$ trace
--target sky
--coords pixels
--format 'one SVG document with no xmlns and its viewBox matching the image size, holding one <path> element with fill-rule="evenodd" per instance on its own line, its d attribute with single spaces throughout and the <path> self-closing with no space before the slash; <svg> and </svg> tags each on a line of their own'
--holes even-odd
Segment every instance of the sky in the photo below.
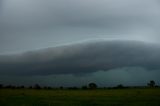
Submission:
<svg viewBox="0 0 160 106">
<path fill-rule="evenodd" d="M 127 85 L 145 85 L 150 80 L 154 80 L 158 83 L 160 83 L 160 79 L 156 75 L 160 75 L 159 70 L 159 51 L 160 30 L 159 32 L 160 24 L 160 4 L 159 0 L 84 0 L 19 0 L 0 0 L 0 72 L 1 74 L 0 83 L 30 84 L 30 82 L 39 83 L 43 85 L 48 84 L 55 86 L 64 85 L 75 85 L 79 82 L 80 85 L 91 82 L 97 82 L 102 86 L 106 85 L 111 86 L 119 83 L 123 83 Z M 35 68 L 35 65 L 41 64 L 37 62 L 42 62 L 44 66 Z M 12 66 L 13 67 L 18 67 L 13 70 L 4 67 Z M 24 67 L 29 70 L 20 71 Z M 120 64 L 117 60 L 122 61 L 126 60 Z M 70 65 L 67 59 L 71 59 Z M 136 72 L 141 73 L 137 77 Z M 110 59 L 105 62 L 104 58 Z M 22 72 L 27 75 L 21 76 Z M 48 71 L 44 71 L 43 71 L 47 67 Z M 73 63 L 77 60 L 77 64 Z M 89 51 L 91 46 L 92 51 Z M 88 56 L 86 60 L 84 57 Z M 133 50 L 133 53 L 129 52 Z M 75 68 L 78 71 L 74 71 Z M 75 82 L 72 82 L 74 78 Z M 114 54 L 112 57 L 111 53 Z M 108 66 L 103 66 L 105 64 Z"/>
</svg>

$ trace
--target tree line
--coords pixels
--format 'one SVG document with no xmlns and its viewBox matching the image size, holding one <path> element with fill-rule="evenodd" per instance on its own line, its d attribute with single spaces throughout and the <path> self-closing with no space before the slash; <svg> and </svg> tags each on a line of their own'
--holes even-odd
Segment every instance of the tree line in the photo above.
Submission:
<svg viewBox="0 0 160 106">
<path fill-rule="evenodd" d="M 156 85 L 155 81 L 153 80 L 151 80 L 151 82 L 150 80 L 148 84 L 147 82 L 147 86 L 125 86 L 121 84 L 118 85 L 114 87 L 98 87 L 96 83 L 90 83 L 87 85 L 85 85 L 81 87 L 75 87 L 77 86 L 69 87 L 65 87 L 61 86 L 57 88 L 58 87 L 54 88 L 56 87 L 46 86 L 40 86 L 39 84 L 35 84 L 34 86 L 25 87 L 24 85 L 20 86 L 8 85 L 4 86 L 3 84 L 0 84 L 0 89 L 6 88 L 15 89 L 22 89 L 26 88 L 31 89 L 72 89 L 70 90 L 84 89 L 84 90 L 87 89 L 116 89 L 129 88 L 133 88 L 137 87 L 135 88 L 145 87 L 149 87 L 153 88 L 160 87 L 160 86 Z"/>
</svg>

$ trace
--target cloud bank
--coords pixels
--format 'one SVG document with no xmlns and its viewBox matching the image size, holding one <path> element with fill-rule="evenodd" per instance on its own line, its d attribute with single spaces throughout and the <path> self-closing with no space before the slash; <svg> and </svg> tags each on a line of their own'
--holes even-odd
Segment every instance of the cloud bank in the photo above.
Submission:
<svg viewBox="0 0 160 106">
<path fill-rule="evenodd" d="M 107 71 L 113 69 L 121 68 L 126 67 L 141 67 L 150 70 L 156 70 L 160 69 L 160 49 L 159 45 L 144 42 L 134 41 L 116 40 L 113 40 L 109 41 L 102 41 L 86 42 L 55 47 L 49 48 L 43 50 L 33 51 L 15 55 L 1 55 L 0 58 L 0 74 L 3 75 L 40 75 L 65 74 L 80 74 L 91 73 L 102 70 Z"/>
</svg>

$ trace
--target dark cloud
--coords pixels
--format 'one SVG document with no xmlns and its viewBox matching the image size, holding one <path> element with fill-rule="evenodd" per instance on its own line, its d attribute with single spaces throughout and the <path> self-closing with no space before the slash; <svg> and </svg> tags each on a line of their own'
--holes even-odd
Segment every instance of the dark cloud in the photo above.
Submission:
<svg viewBox="0 0 160 106">
<path fill-rule="evenodd" d="M 0 74 L 3 75 L 41 75 L 62 74 L 73 74 L 90 73 L 95 72 L 101 70 L 109 70 L 124 67 L 141 67 L 150 70 L 160 69 L 160 60 L 159 56 L 160 52 L 160 48 L 159 45 L 149 43 L 134 41 L 115 40 L 111 41 L 93 41 L 74 44 L 69 45 L 59 46 L 42 50 L 24 53 L 16 55 L 2 56 L 0 58 Z"/>
<path fill-rule="evenodd" d="M 29 86 L 33 85 L 37 83 L 41 85 L 58 87 L 63 86 L 76 86 L 80 87 L 84 85 L 86 85 L 91 82 L 95 82 L 99 86 L 103 87 L 106 86 L 110 87 L 112 86 L 116 86 L 120 84 L 122 84 L 126 86 L 146 86 L 147 82 L 151 81 L 149 80 L 153 80 L 157 83 L 155 84 L 158 85 L 160 84 L 160 80 L 159 75 L 160 77 L 160 71 L 158 70 L 150 70 L 150 71 L 144 68 L 136 67 L 126 67 L 122 68 L 114 69 L 107 71 L 99 71 L 92 73 L 79 76 L 75 75 L 67 74 L 68 75 L 64 74 L 60 75 L 61 74 L 56 75 L 38 76 L 5 76 L 1 75 L 0 79 L 0 83 L 6 85 L 6 84 L 23 85 Z"/>
</svg>

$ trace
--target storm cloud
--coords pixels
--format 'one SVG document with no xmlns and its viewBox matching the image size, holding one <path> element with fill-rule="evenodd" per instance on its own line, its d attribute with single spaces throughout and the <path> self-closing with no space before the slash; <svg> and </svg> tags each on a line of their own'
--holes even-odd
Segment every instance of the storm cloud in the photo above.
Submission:
<svg viewBox="0 0 160 106">
<path fill-rule="evenodd" d="M 84 84 L 87 82 L 94 82 L 113 85 L 123 82 L 128 84 L 133 83 L 141 85 L 145 83 L 149 80 L 154 80 L 160 82 L 160 78 L 158 77 L 160 74 L 160 43 L 159 45 L 160 37 L 160 4 L 159 0 L 0 0 L 0 82 L 5 84 L 9 83 L 14 84 L 18 83 L 30 85 L 32 82 L 35 83 L 59 85 L 69 85 Z"/>
<path fill-rule="evenodd" d="M 54 47 L 41 50 L 28 52 L 16 55 L 2 56 L 0 58 L 0 74 L 3 75 L 40 75 L 65 74 L 82 74 L 91 73 L 102 70 L 107 71 L 112 69 L 116 69 L 126 67 L 141 67 L 150 70 L 156 70 L 160 69 L 160 49 L 159 45 L 150 43 L 136 41 L 114 40 L 110 40 L 104 41 L 106 40 L 98 41 L 92 41 L 80 43 L 61 46 Z"/>
<path fill-rule="evenodd" d="M 160 20 L 160 4 L 158 0 L 118 0 L 120 1 L 114 0 L 44 0 L 1 0 L 0 3 L 0 49 L 0 54 L 16 53 L 24 51 L 32 50 L 54 46 L 88 39 L 107 38 L 129 39 L 136 40 L 152 42 L 157 42 L 160 40 L 159 36 Z"/>
</svg>

